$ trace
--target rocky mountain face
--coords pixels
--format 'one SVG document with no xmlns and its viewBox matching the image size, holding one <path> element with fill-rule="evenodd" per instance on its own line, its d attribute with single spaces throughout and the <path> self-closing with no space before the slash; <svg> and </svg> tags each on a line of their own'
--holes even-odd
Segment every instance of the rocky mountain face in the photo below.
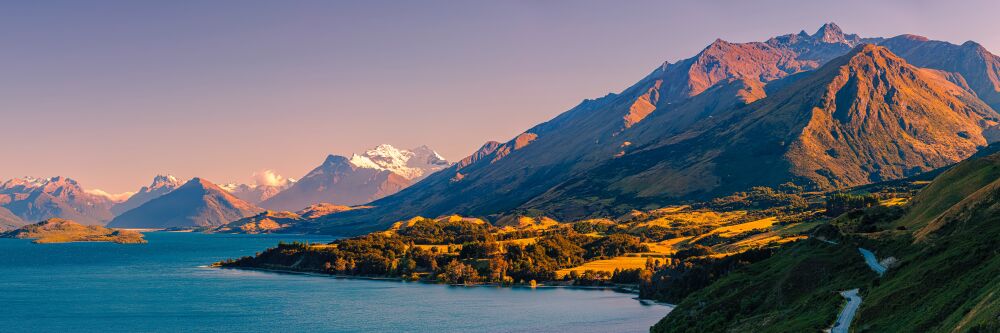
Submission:
<svg viewBox="0 0 1000 333">
<path fill-rule="evenodd" d="M 561 215 L 572 216 L 616 212 L 638 204 L 647 204 L 681 198 L 707 199 L 760 185 L 773 186 L 790 181 L 815 189 L 834 189 L 905 177 L 961 161 L 988 144 L 984 131 L 997 125 L 997 113 L 967 90 L 949 81 L 948 74 L 911 65 L 882 46 L 864 45 L 833 61 L 769 97 L 699 125 L 688 132 L 623 156 L 575 177 L 527 203 L 525 208 L 558 209 Z M 606 200 L 581 206 L 580 202 L 595 196 Z"/>
<path fill-rule="evenodd" d="M 181 181 L 171 175 L 157 175 L 149 186 L 145 186 L 126 200 L 113 206 L 111 210 L 115 215 L 120 215 L 123 213 L 140 206 L 145 203 L 153 199 L 157 198 L 174 190 L 182 185 Z"/>
<path fill-rule="evenodd" d="M 18 228 L 26 224 L 26 223 L 17 216 L 5 208 L 0 207 L 0 231 L 10 230 Z"/>
<path fill-rule="evenodd" d="M 423 146 L 410 150 L 397 149 L 389 145 L 381 145 L 362 154 L 355 154 L 349 158 L 335 155 L 328 156 L 324 163 L 310 172 L 289 188 L 260 203 L 261 207 L 273 210 L 294 211 L 322 202 L 340 205 L 358 205 L 378 199 L 397 192 L 437 171 L 447 167 L 451 164 L 428 147 Z"/>
<path fill-rule="evenodd" d="M 986 103 L 995 109 L 1000 109 L 1000 57 L 992 54 L 981 45 L 972 41 L 968 41 L 960 45 L 952 44 L 947 42 L 930 40 L 925 37 L 912 35 L 902 35 L 883 41 L 880 45 L 884 46 L 894 53 L 902 57 L 915 66 L 936 69 L 959 74 L 950 78 L 958 84 L 966 86 Z"/>
<path fill-rule="evenodd" d="M 262 212 L 263 210 L 244 201 L 239 199 L 216 185 L 204 179 L 194 178 L 176 189 L 143 204 L 116 217 L 108 223 L 108 227 L 123 228 L 158 228 L 181 227 L 215 227 Z"/>
<path fill-rule="evenodd" d="M 373 208 L 328 215 L 318 223 L 325 232 L 362 232 L 381 228 L 412 215 L 436 216 L 454 213 L 480 216 L 530 210 L 561 218 L 575 218 L 707 197 L 756 186 L 791 181 L 813 189 L 828 189 L 900 177 L 961 160 L 994 138 L 996 113 L 983 98 L 991 92 L 994 56 L 978 48 L 956 46 L 941 42 L 915 41 L 910 37 L 866 38 L 844 33 L 835 24 L 826 24 L 813 34 L 801 33 L 775 37 L 764 42 L 736 43 L 717 40 L 691 58 L 664 64 L 623 92 L 584 102 L 549 121 L 536 126 L 504 143 L 490 142 L 469 157 L 396 194 L 370 203 Z M 969 53 L 968 66 L 932 62 L 939 48 L 956 49 Z M 882 43 L 887 46 L 878 48 L 858 46 Z"/>
<path fill-rule="evenodd" d="M 38 178 L 25 177 L 8 180 L 0 185 L 0 205 L 14 214 L 24 221 L 40 221 L 55 217 L 75 220 L 82 224 L 93 225 L 104 224 L 114 216 L 110 210 L 114 203 L 108 197 L 89 193 L 74 180 L 66 177 Z"/>
</svg>

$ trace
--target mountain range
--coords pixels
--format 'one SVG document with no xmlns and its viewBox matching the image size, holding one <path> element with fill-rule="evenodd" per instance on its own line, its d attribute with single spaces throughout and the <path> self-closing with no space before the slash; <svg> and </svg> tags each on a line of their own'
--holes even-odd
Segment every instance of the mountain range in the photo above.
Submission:
<svg viewBox="0 0 1000 333">
<path fill-rule="evenodd" d="M 27 222 L 40 221 L 55 217 L 70 219 L 86 225 L 101 225 L 110 220 L 113 216 L 111 209 L 115 202 L 105 196 L 90 193 L 74 180 L 66 177 L 38 178 L 25 177 L 7 180 L 0 185 L 0 206 Z"/>
<path fill-rule="evenodd" d="M 383 228 L 408 216 L 458 214 L 498 218 L 502 214 L 540 214 L 562 219 L 617 215 L 635 209 L 647 209 L 666 204 L 716 197 L 751 187 L 791 182 L 811 190 L 828 190 L 907 176 L 958 162 L 997 138 L 998 58 L 974 42 L 957 45 L 910 35 L 888 38 L 865 38 L 846 33 L 830 22 L 811 35 L 803 32 L 775 37 L 763 42 L 738 43 L 716 40 L 692 58 L 657 66 L 650 74 L 622 92 L 586 101 L 549 121 L 533 127 L 507 142 L 490 142 L 470 156 L 400 192 L 369 203 L 373 208 L 324 216 L 312 232 L 359 233 Z M 942 51 L 958 61 L 938 60 Z M 343 165 L 333 158 L 325 165 Z"/>
<path fill-rule="evenodd" d="M 387 144 L 382 144 L 361 154 L 355 154 L 350 157 L 329 155 L 323 163 L 286 189 L 263 201 L 259 205 L 267 209 L 283 211 L 296 211 L 313 204 L 326 203 L 341 205 L 360 205 L 393 194 L 403 189 L 435 172 L 448 167 L 450 163 L 427 146 L 421 146 L 411 150 L 399 149 Z"/>
<path fill-rule="evenodd" d="M 212 227 L 221 225 L 262 212 L 263 210 L 236 197 L 209 181 L 199 178 L 193 178 L 174 190 L 153 199 L 116 217 L 108 223 L 108 227 L 121 228 L 158 228 L 181 227 Z"/>
</svg>

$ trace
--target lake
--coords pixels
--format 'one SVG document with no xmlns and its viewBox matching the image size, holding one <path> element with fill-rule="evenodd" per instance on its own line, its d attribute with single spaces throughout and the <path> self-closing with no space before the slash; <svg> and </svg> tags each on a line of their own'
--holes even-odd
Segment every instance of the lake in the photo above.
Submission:
<svg viewBox="0 0 1000 333">
<path fill-rule="evenodd" d="M 103 243 L 33 244 L 27 240 L 0 238 L 0 332 L 72 331 L 77 332 L 297 332 L 301 331 L 344 332 L 368 331 L 391 332 L 411 331 L 418 332 L 643 332 L 671 311 L 670 307 L 636 300 L 635 295 L 608 290 L 586 290 L 562 288 L 537 288 L 459 287 L 408 282 L 339 279 L 316 276 L 208 268 L 208 264 L 227 258 L 251 255 L 281 241 L 328 242 L 331 237 L 292 235 L 231 235 L 188 233 L 149 232 L 146 245 L 122 245 Z"/>
</svg>

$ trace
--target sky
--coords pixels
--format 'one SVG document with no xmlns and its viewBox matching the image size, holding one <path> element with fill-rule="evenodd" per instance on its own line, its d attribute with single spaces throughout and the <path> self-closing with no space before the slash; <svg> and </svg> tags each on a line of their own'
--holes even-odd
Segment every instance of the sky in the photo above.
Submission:
<svg viewBox="0 0 1000 333">
<path fill-rule="evenodd" d="M 587 99 L 621 91 L 664 62 L 691 57 L 718 37 L 731 42 L 757 41 L 802 30 L 812 33 L 826 22 L 836 22 L 846 33 L 888 37 L 908 33 L 959 43 L 973 39 L 992 51 L 1000 51 L 999 2 L 993 1 L 689 1 L 223 1 L 71 1 L 2 2 L 0 15 L 0 180 L 23 176 L 67 176 L 87 187 L 113 192 L 134 191 L 152 181 L 153 175 L 169 173 L 182 178 L 201 177 L 217 183 L 251 182 L 266 169 L 286 177 L 299 178 L 332 154 L 349 155 L 385 142 L 406 149 L 425 144 L 455 162 L 490 140 L 505 141 Z"/>
</svg>

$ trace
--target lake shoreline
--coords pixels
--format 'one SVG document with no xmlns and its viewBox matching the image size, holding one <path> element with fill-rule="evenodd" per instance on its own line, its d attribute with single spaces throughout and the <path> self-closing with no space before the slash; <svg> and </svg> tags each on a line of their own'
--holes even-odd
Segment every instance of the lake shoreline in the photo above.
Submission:
<svg viewBox="0 0 1000 333">
<path fill-rule="evenodd" d="M 287 269 L 252 267 L 227 267 L 215 265 L 208 265 L 202 267 L 216 269 L 232 269 L 239 270 L 258 271 L 283 274 L 290 274 L 329 278 L 377 281 L 389 281 L 409 283 L 412 282 L 433 285 L 444 285 L 458 287 L 480 288 L 485 287 L 505 288 L 552 289 L 560 288 L 565 289 L 594 290 L 609 290 L 622 293 L 639 295 L 638 287 L 612 286 L 585 286 L 563 285 L 553 285 L 539 284 L 534 287 L 527 285 L 502 285 L 491 283 L 461 284 L 454 284 L 436 283 L 428 281 L 415 280 L 411 280 L 395 277 L 387 277 L 365 276 L 334 274 L 329 274 L 316 272 Z M 643 302 L 672 307 L 677 305 L 649 299 L 643 299 L 636 297 L 635 299 Z"/>
</svg>

